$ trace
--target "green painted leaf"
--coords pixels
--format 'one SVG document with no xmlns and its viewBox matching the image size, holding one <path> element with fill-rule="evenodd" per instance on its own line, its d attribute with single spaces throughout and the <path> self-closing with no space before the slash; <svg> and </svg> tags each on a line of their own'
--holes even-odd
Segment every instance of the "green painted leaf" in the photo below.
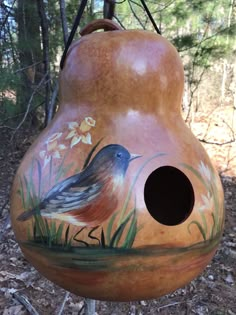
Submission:
<svg viewBox="0 0 236 315">
<path fill-rule="evenodd" d="M 127 234 L 126 237 L 125 241 L 122 247 L 125 248 L 131 248 L 135 239 L 137 232 L 137 224 L 136 211 L 134 211 L 132 218 L 132 220 Z"/>
<path fill-rule="evenodd" d="M 106 246 L 105 237 L 104 232 L 102 227 L 101 236 L 101 244 L 104 249 Z"/>
<path fill-rule="evenodd" d="M 32 160 L 30 169 L 29 184 L 29 188 L 31 191 L 32 201 L 34 202 L 35 199 L 37 195 L 36 192 L 33 178 L 34 162 L 34 160 Z M 35 205 L 33 202 L 32 207 L 36 206 Z"/>
<path fill-rule="evenodd" d="M 130 200 L 132 193 L 134 187 L 138 179 L 138 178 L 142 171 L 149 162 L 154 159 L 163 156 L 167 154 L 163 153 L 158 153 L 151 157 L 143 163 L 137 172 L 134 178 L 129 190 L 123 206 L 121 212 L 120 218 L 118 224 L 122 224 L 120 223 L 122 222 Z"/>
<path fill-rule="evenodd" d="M 210 214 L 212 215 L 213 223 L 211 234 L 211 239 L 213 239 L 215 234 L 216 222 L 214 213 Z"/>
<path fill-rule="evenodd" d="M 55 221 L 51 221 L 53 222 L 50 222 L 49 229 L 50 227 L 50 232 L 51 242 L 53 243 L 55 242 L 56 234 L 56 225 Z"/>
<path fill-rule="evenodd" d="M 51 231 L 47 221 L 45 218 L 44 220 L 46 232 L 46 236 L 47 236 L 46 240 L 49 247 L 53 246 L 52 245 Z"/>
<path fill-rule="evenodd" d="M 45 222 L 41 215 L 39 213 L 37 216 L 37 219 L 39 223 L 42 234 L 43 239 L 44 238 L 47 237 L 47 228 L 45 224 Z"/>
<path fill-rule="evenodd" d="M 21 177 L 17 178 L 19 179 L 20 187 L 20 191 L 19 189 L 20 193 L 22 202 L 24 210 L 27 210 L 26 207 L 24 195 L 24 190 L 22 181 Z"/>
<path fill-rule="evenodd" d="M 57 230 L 56 235 L 56 244 L 59 244 L 61 242 L 62 238 L 63 229 L 64 225 L 64 222 L 61 222 Z"/>
<path fill-rule="evenodd" d="M 205 233 L 205 235 L 207 235 L 208 227 L 207 228 L 207 223 L 204 212 L 203 211 L 199 211 L 203 222 L 203 226 Z"/>
<path fill-rule="evenodd" d="M 209 186 L 207 182 L 206 182 L 202 176 L 199 171 L 196 170 L 196 169 L 189 165 L 184 163 L 179 164 L 181 165 L 192 172 L 201 182 L 204 185 L 208 192 L 209 188 Z"/>
<path fill-rule="evenodd" d="M 41 216 L 39 215 L 34 215 L 35 221 L 35 234 L 34 232 L 35 238 L 37 241 L 38 237 L 40 238 L 42 243 L 45 243 L 44 238 L 44 234 L 41 228 L 40 222 L 38 221 L 40 221 L 39 217 Z"/>
<path fill-rule="evenodd" d="M 67 174 L 68 171 L 73 167 L 74 163 L 73 162 L 67 165 L 63 168 L 63 177 L 66 173 Z"/>
<path fill-rule="evenodd" d="M 112 238 L 109 246 L 112 247 L 117 247 L 118 244 L 120 240 L 124 230 L 133 214 L 134 210 L 130 212 L 126 218 L 119 226 L 113 235 L 113 237 Z"/>
<path fill-rule="evenodd" d="M 68 239 L 69 235 L 70 225 L 68 225 L 65 233 L 65 237 L 64 246 L 67 246 L 68 244 Z"/>
<path fill-rule="evenodd" d="M 62 160 L 57 170 L 56 178 L 55 179 L 55 183 L 53 184 L 56 184 L 63 175 L 63 171 L 64 167 L 63 168 L 65 160 L 67 157 L 69 153 L 69 151 L 67 151 Z"/>
<path fill-rule="evenodd" d="M 109 221 L 108 228 L 107 226 L 106 237 L 107 243 L 109 244 L 111 240 L 111 233 L 115 219 L 116 218 L 118 213 L 116 213 L 118 212 L 114 213 Z"/>
<path fill-rule="evenodd" d="M 37 166 L 38 172 L 38 199 L 42 198 L 41 197 L 41 193 L 42 179 L 42 170 L 40 162 L 36 159 Z"/>
<path fill-rule="evenodd" d="M 52 162 L 53 158 L 51 156 L 49 164 L 49 177 L 48 182 L 49 180 L 48 184 L 49 186 L 47 187 L 51 187 L 52 176 L 53 172 L 53 163 Z"/>
<path fill-rule="evenodd" d="M 200 223 L 197 221 L 192 221 L 188 226 L 188 230 L 191 235 L 190 226 L 195 224 L 198 228 L 205 242 L 206 240 L 206 235 L 204 230 Z"/>
<path fill-rule="evenodd" d="M 97 143 L 90 151 L 87 156 L 87 158 L 86 158 L 82 169 L 85 169 L 88 165 L 90 161 L 93 154 L 104 138 L 103 138 L 101 139 L 97 142 Z"/>
<path fill-rule="evenodd" d="M 33 199 L 31 195 L 31 192 L 30 185 L 27 180 L 25 176 L 25 175 L 23 176 L 26 189 L 26 196 L 25 201 L 26 209 L 28 210 L 33 208 L 34 204 Z"/>
</svg>

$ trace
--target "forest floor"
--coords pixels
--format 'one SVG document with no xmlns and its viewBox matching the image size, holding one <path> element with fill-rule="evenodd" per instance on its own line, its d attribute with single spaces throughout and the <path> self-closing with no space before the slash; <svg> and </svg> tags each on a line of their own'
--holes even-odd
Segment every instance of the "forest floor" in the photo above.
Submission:
<svg viewBox="0 0 236 315">
<path fill-rule="evenodd" d="M 210 124 L 207 116 L 196 117 L 192 129 L 199 138 L 211 142 L 218 142 L 217 145 L 203 143 L 220 173 L 225 193 L 225 199 L 226 217 L 224 234 L 219 248 L 213 259 L 201 275 L 184 287 L 170 294 L 156 300 L 122 303 L 96 301 L 96 311 L 98 315 L 113 315 L 180 314 L 192 314 L 203 315 L 207 314 L 218 315 L 236 315 L 236 146 L 235 141 L 231 142 L 233 135 L 232 127 L 228 128 L 226 122 L 228 123 L 227 113 L 224 111 L 225 118 L 222 113 L 216 113 L 215 121 L 212 117 Z M 62 313 L 60 311 L 66 292 L 43 277 L 25 260 L 16 241 L 8 219 L 9 207 L 9 193 L 15 173 L 24 154 L 37 135 L 34 130 L 18 131 L 12 143 L 11 140 L 12 130 L 2 128 L 0 134 L 0 258 L 0 314 L 9 315 L 39 314 L 43 315 L 52 314 L 71 314 L 75 315 L 84 313 L 84 299 L 71 294 L 67 297 Z M 20 301 L 26 297 L 35 310 L 27 311 Z M 223 145 L 218 144 L 228 142 Z"/>
</svg>

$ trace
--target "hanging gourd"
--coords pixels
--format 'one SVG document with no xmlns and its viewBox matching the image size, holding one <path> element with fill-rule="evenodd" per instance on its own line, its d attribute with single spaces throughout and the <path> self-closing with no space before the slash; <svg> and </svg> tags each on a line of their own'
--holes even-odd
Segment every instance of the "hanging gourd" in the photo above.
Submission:
<svg viewBox="0 0 236 315">
<path fill-rule="evenodd" d="M 26 154 L 15 177 L 11 198 L 11 218 L 16 237 L 26 258 L 46 277 L 64 288 L 78 295 L 96 299 L 123 301 L 155 298 L 170 292 L 184 285 L 201 273 L 216 251 L 222 233 L 224 218 L 223 193 L 219 177 L 204 149 L 185 124 L 180 112 L 184 81 L 183 66 L 176 50 L 163 36 L 142 30 L 121 30 L 115 23 L 105 20 L 98 20 L 88 25 L 82 33 L 82 37 L 72 44 L 66 55 L 63 69 L 60 74 L 60 107 L 53 121 L 41 134 Z M 93 32 L 104 27 L 107 32 Z"/>
</svg>

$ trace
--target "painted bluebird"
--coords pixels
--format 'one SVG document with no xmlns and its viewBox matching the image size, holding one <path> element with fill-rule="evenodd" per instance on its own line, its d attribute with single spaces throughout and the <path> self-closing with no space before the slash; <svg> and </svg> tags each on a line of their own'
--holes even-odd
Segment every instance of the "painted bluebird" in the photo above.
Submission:
<svg viewBox="0 0 236 315">
<path fill-rule="evenodd" d="M 130 162 L 141 156 L 136 154 L 130 154 L 126 148 L 117 144 L 112 144 L 104 147 L 98 152 L 87 167 L 79 173 L 69 177 L 52 187 L 43 200 L 33 209 L 23 212 L 17 219 L 20 221 L 25 221 L 32 217 L 32 215 L 40 213 L 42 217 L 53 219 L 58 219 L 79 226 L 83 226 L 94 227 L 99 225 L 109 217 L 116 209 L 118 204 L 118 200 L 117 196 L 122 187 L 123 181 Z"/>
</svg>

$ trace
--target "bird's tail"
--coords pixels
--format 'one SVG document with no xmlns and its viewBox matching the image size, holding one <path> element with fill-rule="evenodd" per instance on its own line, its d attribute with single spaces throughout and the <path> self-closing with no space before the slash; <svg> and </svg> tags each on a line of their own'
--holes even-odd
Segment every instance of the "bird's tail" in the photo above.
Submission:
<svg viewBox="0 0 236 315">
<path fill-rule="evenodd" d="M 31 218 L 33 215 L 37 213 L 37 210 L 36 209 L 32 209 L 27 211 L 26 211 L 19 215 L 17 218 L 18 221 L 25 221 Z"/>
</svg>

